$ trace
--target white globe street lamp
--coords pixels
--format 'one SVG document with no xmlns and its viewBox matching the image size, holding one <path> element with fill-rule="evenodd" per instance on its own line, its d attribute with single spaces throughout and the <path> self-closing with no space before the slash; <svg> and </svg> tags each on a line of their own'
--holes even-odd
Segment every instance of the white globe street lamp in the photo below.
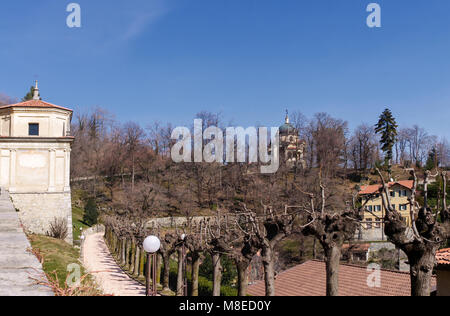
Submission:
<svg viewBox="0 0 450 316">
<path fill-rule="evenodd" d="M 157 257 L 156 252 L 161 248 L 161 243 L 158 237 L 154 236 L 149 236 L 144 240 L 143 244 L 143 248 L 147 255 L 146 283 L 146 296 L 157 296 L 156 273 L 156 265 Z M 150 274 L 152 274 L 152 287 L 150 290 Z"/>
<path fill-rule="evenodd" d="M 187 283 L 186 264 L 186 247 L 185 242 L 186 238 L 186 234 L 183 233 L 180 237 L 182 241 L 182 256 L 183 260 L 182 264 L 183 278 L 184 285 L 183 283 L 183 295 L 186 296 L 187 296 Z"/>
<path fill-rule="evenodd" d="M 157 252 L 160 248 L 161 244 L 159 238 L 155 236 L 150 236 L 146 238 L 143 243 L 143 247 L 146 252 L 152 254 Z"/>
</svg>

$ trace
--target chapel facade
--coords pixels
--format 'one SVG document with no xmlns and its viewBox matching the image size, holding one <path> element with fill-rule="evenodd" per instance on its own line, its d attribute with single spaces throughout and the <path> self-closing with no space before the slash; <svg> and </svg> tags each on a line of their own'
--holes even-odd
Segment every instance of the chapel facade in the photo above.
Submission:
<svg viewBox="0 0 450 316">
<path fill-rule="evenodd" d="M 72 244 L 72 217 L 70 179 L 70 161 L 71 145 L 74 139 L 70 134 L 70 128 L 73 111 L 67 108 L 51 104 L 40 99 L 38 86 L 36 81 L 33 99 L 20 103 L 0 106 L 0 187 L 9 191 L 11 197 L 20 219 L 26 231 L 39 234 L 47 234 L 50 224 L 56 219 L 65 219 L 68 229 L 67 241 Z"/>
<path fill-rule="evenodd" d="M 287 111 L 285 119 L 285 124 L 279 127 L 280 147 L 280 158 L 283 159 L 286 164 L 292 167 L 297 166 L 305 168 L 304 152 L 306 145 L 304 141 L 299 138 L 299 132 L 290 122 L 289 116 Z"/>
</svg>

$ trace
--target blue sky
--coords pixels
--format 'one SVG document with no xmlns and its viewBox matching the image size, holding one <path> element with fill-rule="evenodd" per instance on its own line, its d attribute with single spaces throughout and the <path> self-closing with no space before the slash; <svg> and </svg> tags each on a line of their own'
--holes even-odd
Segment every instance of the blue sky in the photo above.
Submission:
<svg viewBox="0 0 450 316">
<path fill-rule="evenodd" d="M 178 0 L 135 0 L 131 1 L 79 0 L 82 11 L 82 28 L 73 30 L 66 26 L 66 6 L 72 1 L 58 0 L 16 0 L 0 2 L 0 92 L 21 99 L 36 77 L 40 81 L 41 95 L 46 101 L 84 111 L 97 105 L 107 109 L 121 121 L 136 120 L 144 126 L 156 120 L 181 125 L 191 124 L 194 114 L 202 110 L 219 111 L 235 125 L 249 126 L 257 123 L 274 127 L 282 123 L 285 109 L 298 110 L 311 117 L 315 112 L 324 112 L 349 121 L 352 128 L 363 122 L 374 124 L 384 108 L 389 105 L 401 126 L 419 124 L 433 134 L 450 137 L 450 26 L 448 22 L 449 0 L 412 1 L 406 0 Z M 371 2 L 380 3 L 382 10 L 382 29 L 369 29 L 366 24 L 366 6 Z"/>
</svg>

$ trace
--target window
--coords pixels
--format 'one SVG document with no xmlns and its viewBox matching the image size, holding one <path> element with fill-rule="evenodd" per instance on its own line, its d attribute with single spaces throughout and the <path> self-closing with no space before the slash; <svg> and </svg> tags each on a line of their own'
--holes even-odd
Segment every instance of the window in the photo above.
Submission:
<svg viewBox="0 0 450 316">
<path fill-rule="evenodd" d="M 401 190 L 400 193 L 401 198 L 402 197 L 406 197 L 407 195 L 407 191 L 405 190 Z"/>
<path fill-rule="evenodd" d="M 39 124 L 35 123 L 29 123 L 29 136 L 39 136 Z"/>
<path fill-rule="evenodd" d="M 366 224 L 366 228 L 368 229 L 372 229 L 372 220 L 370 219 L 365 220 L 367 221 Z"/>
<path fill-rule="evenodd" d="M 370 206 L 367 206 L 367 208 L 369 211 L 370 212 L 374 211 L 373 210 L 373 209 L 372 205 L 368 205 Z"/>
<path fill-rule="evenodd" d="M 376 213 L 377 212 L 381 212 L 381 205 L 376 205 L 375 208 Z"/>
<path fill-rule="evenodd" d="M 395 197 L 395 191 L 391 191 L 390 194 L 391 197 Z"/>
<path fill-rule="evenodd" d="M 375 223 L 375 227 L 377 228 L 381 228 L 381 220 L 377 218 Z"/>
<path fill-rule="evenodd" d="M 392 207 L 395 211 L 396 209 L 396 205 L 394 204 L 392 204 Z"/>
<path fill-rule="evenodd" d="M 406 211 L 407 209 L 407 204 L 404 204 L 399 206 L 400 211 Z"/>
</svg>

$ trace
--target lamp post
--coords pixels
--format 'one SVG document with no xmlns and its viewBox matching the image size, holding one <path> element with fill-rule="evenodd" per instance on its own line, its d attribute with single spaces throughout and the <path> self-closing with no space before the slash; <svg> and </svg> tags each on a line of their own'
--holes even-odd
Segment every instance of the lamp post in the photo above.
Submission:
<svg viewBox="0 0 450 316">
<path fill-rule="evenodd" d="M 146 282 L 146 296 L 157 296 L 156 279 L 156 253 L 160 248 L 161 244 L 159 238 L 155 236 L 150 236 L 145 239 L 143 243 L 143 247 L 147 255 L 147 259 Z M 150 290 L 150 274 L 152 274 L 152 286 Z M 152 266 L 150 265 L 152 260 Z"/>
<path fill-rule="evenodd" d="M 187 296 L 187 282 L 186 263 L 186 251 L 185 242 L 186 234 L 182 234 L 181 236 L 182 244 L 182 248 L 183 266 L 183 295 L 186 296 Z"/>
<path fill-rule="evenodd" d="M 82 235 L 80 237 L 80 256 L 83 263 L 84 260 L 84 245 L 85 237 L 86 236 Z"/>
</svg>

